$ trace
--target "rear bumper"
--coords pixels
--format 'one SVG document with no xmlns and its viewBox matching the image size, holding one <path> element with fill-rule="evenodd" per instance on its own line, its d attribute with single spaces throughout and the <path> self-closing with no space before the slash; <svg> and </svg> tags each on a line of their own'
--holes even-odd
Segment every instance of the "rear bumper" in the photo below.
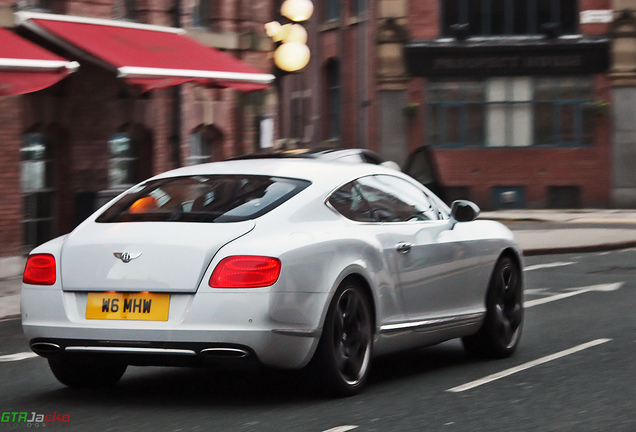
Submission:
<svg viewBox="0 0 636 432">
<path fill-rule="evenodd" d="M 252 349 L 243 345 L 220 343 L 164 342 L 160 343 L 143 341 L 104 341 L 71 339 L 37 338 L 30 341 L 31 349 L 37 354 L 47 358 L 60 358 L 87 359 L 94 358 L 107 359 L 137 366 L 187 366 L 192 367 L 222 365 L 238 365 L 252 367 L 260 365 L 260 361 Z"/>
<path fill-rule="evenodd" d="M 171 295 L 168 321 L 146 321 L 91 319 L 85 319 L 87 293 L 62 291 L 55 289 L 23 285 L 21 300 L 23 330 L 34 352 L 42 356 L 111 357 L 135 365 L 173 365 L 196 366 L 225 361 L 260 364 L 287 369 L 301 368 L 307 364 L 313 355 L 320 336 L 320 318 L 328 297 L 324 294 L 278 293 L 265 289 L 248 291 L 244 290 L 191 293 Z"/>
</svg>

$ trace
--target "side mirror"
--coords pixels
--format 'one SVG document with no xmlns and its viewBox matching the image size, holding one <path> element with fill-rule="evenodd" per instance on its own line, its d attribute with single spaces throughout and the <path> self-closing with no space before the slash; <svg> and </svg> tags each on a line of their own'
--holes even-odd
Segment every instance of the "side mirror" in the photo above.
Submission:
<svg viewBox="0 0 636 432">
<path fill-rule="evenodd" d="M 461 200 L 456 200 L 451 205 L 451 217 L 454 222 L 468 222 L 473 221 L 479 216 L 480 212 L 480 208 L 475 204 L 469 201 Z"/>
</svg>

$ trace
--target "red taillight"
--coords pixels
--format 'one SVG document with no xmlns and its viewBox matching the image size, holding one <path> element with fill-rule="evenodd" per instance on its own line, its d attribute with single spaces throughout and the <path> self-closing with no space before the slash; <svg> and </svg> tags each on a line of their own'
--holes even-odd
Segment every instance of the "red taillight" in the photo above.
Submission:
<svg viewBox="0 0 636 432">
<path fill-rule="evenodd" d="M 232 256 L 223 259 L 216 267 L 210 279 L 209 285 L 214 288 L 252 288 L 269 286 L 275 283 L 279 276 L 281 268 L 281 261 L 275 258 L 260 256 Z"/>
<path fill-rule="evenodd" d="M 40 285 L 53 285 L 56 280 L 56 268 L 54 256 L 49 254 L 36 254 L 28 257 L 28 258 L 23 276 L 23 282 L 27 284 Z"/>
</svg>

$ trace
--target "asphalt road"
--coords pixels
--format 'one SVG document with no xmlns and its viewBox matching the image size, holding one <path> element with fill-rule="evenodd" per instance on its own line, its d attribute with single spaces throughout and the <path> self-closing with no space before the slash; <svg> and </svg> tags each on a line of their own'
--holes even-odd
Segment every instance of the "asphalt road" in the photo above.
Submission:
<svg viewBox="0 0 636 432">
<path fill-rule="evenodd" d="M 636 431 L 636 361 L 636 249 L 592 254 L 531 257 L 526 260 L 526 322 L 519 352 L 509 360 L 479 361 L 466 356 L 459 342 L 453 341 L 425 349 L 377 359 L 366 391 L 358 396 L 345 399 L 327 399 L 307 389 L 302 373 L 276 371 L 219 371 L 164 368 L 130 368 L 122 380 L 114 389 L 106 391 L 73 390 L 65 388 L 54 379 L 43 359 L 36 357 L 19 358 L 16 354 L 29 352 L 17 320 L 0 321 L 0 413 L 25 412 L 31 418 L 57 419 L 45 425 L 72 431 L 288 431 L 318 432 L 373 431 Z M 5 413 L 0 431 L 32 429 L 48 422 L 3 422 L 9 418 Z"/>
</svg>

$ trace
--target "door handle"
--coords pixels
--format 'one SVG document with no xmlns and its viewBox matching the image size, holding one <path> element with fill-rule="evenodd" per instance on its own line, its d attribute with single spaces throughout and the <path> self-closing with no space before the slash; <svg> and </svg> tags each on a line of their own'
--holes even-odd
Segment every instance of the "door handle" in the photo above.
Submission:
<svg viewBox="0 0 636 432">
<path fill-rule="evenodd" d="M 396 250 L 399 252 L 403 254 L 405 254 L 409 253 L 413 245 L 409 243 L 406 243 L 402 242 L 398 244 L 397 243 Z"/>
</svg>

